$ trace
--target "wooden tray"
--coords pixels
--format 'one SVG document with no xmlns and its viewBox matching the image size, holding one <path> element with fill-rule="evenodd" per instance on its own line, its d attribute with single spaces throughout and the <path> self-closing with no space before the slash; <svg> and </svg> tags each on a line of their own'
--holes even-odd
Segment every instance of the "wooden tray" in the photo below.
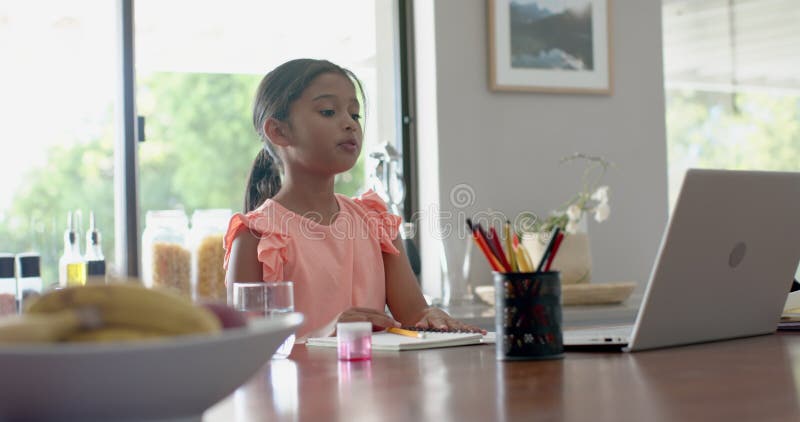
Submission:
<svg viewBox="0 0 800 422">
<path fill-rule="evenodd" d="M 562 286 L 562 306 L 587 305 L 614 304 L 621 303 L 627 299 L 636 287 L 636 283 L 632 282 L 617 282 L 617 283 L 587 284 L 572 284 Z M 490 305 L 494 305 L 494 286 L 477 286 L 474 293 L 483 301 Z"/>
<path fill-rule="evenodd" d="M 632 282 L 616 282 L 618 283 L 586 284 L 575 284 L 562 286 L 562 303 L 564 306 L 581 305 L 618 304 L 626 300 L 636 287 L 636 283 Z"/>
</svg>

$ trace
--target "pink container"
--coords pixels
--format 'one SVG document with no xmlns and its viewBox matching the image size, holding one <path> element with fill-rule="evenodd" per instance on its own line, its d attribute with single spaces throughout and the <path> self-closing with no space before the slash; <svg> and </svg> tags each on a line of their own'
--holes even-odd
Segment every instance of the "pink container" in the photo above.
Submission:
<svg viewBox="0 0 800 422">
<path fill-rule="evenodd" d="M 371 346 L 372 324 L 368 322 L 351 322 L 347 323 L 337 323 L 337 332 L 338 356 L 339 360 L 348 361 L 371 360 Z"/>
</svg>

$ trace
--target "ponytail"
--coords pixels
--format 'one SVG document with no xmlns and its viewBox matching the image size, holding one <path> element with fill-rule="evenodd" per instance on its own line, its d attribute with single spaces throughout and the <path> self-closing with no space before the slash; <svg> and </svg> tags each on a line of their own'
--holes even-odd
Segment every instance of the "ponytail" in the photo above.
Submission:
<svg viewBox="0 0 800 422">
<path fill-rule="evenodd" d="M 275 160 L 265 148 L 261 148 L 255 159 L 247 181 L 244 203 L 244 212 L 246 213 L 254 210 L 260 206 L 263 202 L 277 194 L 281 187 L 281 183 L 280 172 Z"/>
</svg>

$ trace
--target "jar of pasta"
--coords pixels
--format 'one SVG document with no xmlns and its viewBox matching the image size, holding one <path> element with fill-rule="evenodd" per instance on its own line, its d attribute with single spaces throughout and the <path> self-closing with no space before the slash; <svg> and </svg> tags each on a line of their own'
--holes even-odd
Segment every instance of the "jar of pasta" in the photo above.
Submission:
<svg viewBox="0 0 800 422">
<path fill-rule="evenodd" d="M 223 242 L 223 238 L 232 213 L 230 209 L 198 209 L 193 213 L 191 221 L 191 228 L 189 236 L 189 245 L 191 252 L 191 270 L 192 292 L 194 300 L 226 300 L 225 272 L 223 266 L 225 252 Z"/>
<path fill-rule="evenodd" d="M 175 290 L 189 299 L 191 296 L 191 285 L 190 281 L 191 273 L 191 253 L 187 247 L 188 225 L 188 220 L 183 210 L 159 210 L 147 212 L 142 241 L 142 275 L 144 284 L 149 287 L 163 287 Z"/>
</svg>

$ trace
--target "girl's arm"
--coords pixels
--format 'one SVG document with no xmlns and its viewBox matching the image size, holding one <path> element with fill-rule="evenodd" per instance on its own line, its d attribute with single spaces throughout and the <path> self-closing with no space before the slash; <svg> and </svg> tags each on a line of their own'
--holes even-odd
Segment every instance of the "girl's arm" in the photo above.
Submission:
<svg viewBox="0 0 800 422">
<path fill-rule="evenodd" d="M 428 307 L 412 269 L 400 236 L 392 242 L 400 253 L 396 255 L 383 252 L 383 257 L 385 274 L 387 303 L 394 318 L 406 326 L 411 326 L 418 322 L 422 314 Z"/>
<path fill-rule="evenodd" d="M 230 286 L 235 282 L 247 281 L 251 282 L 258 281 L 262 281 L 262 267 L 257 256 L 257 247 L 259 239 L 248 230 L 241 230 L 235 237 L 232 243 L 228 266 L 226 273 L 226 285 Z"/>
<path fill-rule="evenodd" d="M 485 330 L 465 324 L 451 317 L 440 309 L 433 307 L 428 307 L 426 303 L 405 251 L 401 238 L 398 236 L 393 242 L 394 246 L 400 251 L 399 255 L 383 253 L 385 273 L 387 302 L 393 316 L 405 326 L 414 326 L 421 328 L 458 329 L 462 330 L 479 331 L 485 334 Z"/>
</svg>

